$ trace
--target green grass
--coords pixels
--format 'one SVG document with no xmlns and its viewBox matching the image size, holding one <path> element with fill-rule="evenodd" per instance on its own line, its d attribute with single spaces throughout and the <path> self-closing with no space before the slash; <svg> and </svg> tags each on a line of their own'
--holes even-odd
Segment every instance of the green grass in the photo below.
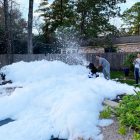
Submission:
<svg viewBox="0 0 140 140">
<path fill-rule="evenodd" d="M 129 85 L 134 85 L 135 84 L 135 80 L 131 79 L 127 79 L 125 80 L 118 80 L 119 82 L 128 84 Z"/>
<path fill-rule="evenodd" d="M 111 77 L 111 79 L 116 79 L 117 78 L 121 79 L 124 78 L 124 73 L 121 71 L 111 71 L 111 75 L 110 73 Z"/>
<path fill-rule="evenodd" d="M 111 71 L 111 79 L 116 79 L 116 78 L 119 80 L 116 80 L 122 83 L 125 83 L 129 85 L 135 85 L 134 73 L 132 72 L 131 71 L 128 77 L 125 77 L 124 72 L 122 71 Z M 137 86 L 140 87 L 140 85 Z"/>
</svg>

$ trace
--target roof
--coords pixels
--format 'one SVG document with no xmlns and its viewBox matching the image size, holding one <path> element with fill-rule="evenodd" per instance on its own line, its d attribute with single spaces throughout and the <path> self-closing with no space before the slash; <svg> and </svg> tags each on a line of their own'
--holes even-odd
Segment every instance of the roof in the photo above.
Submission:
<svg viewBox="0 0 140 140">
<path fill-rule="evenodd" d="M 113 38 L 108 40 L 108 38 L 102 37 L 89 39 L 83 40 L 82 41 L 80 45 L 82 46 L 80 47 L 93 46 L 97 46 L 98 43 L 98 46 L 108 44 L 109 40 L 112 44 L 120 44 L 135 43 L 140 43 L 140 36 L 127 36 L 125 37 L 115 37 L 117 38 L 113 37 Z"/>
<path fill-rule="evenodd" d="M 113 42 L 113 44 L 119 44 L 132 43 L 140 43 L 140 36 L 126 36 L 128 37 L 123 37 L 115 38 Z"/>
</svg>

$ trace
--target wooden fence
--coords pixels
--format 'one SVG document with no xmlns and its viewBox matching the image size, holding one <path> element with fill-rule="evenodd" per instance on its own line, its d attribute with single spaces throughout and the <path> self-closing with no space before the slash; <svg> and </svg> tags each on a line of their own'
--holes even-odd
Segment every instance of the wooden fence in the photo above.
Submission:
<svg viewBox="0 0 140 140">
<path fill-rule="evenodd" d="M 11 56 L 13 63 L 16 62 L 23 61 L 28 62 L 32 61 L 45 59 L 49 61 L 58 60 L 58 61 L 62 61 L 69 64 L 84 64 L 86 61 L 91 62 L 97 63 L 95 58 L 96 54 L 76 54 L 72 55 L 62 54 L 31 54 L 15 54 L 11 55 L 3 54 L 5 55 L 0 55 L 0 57 L 1 67 L 6 65 L 9 64 L 8 60 Z M 116 70 L 121 70 L 123 68 L 123 64 L 125 59 L 128 55 L 130 53 L 103 53 L 105 54 L 100 54 L 109 61 L 111 65 L 111 69 Z"/>
</svg>

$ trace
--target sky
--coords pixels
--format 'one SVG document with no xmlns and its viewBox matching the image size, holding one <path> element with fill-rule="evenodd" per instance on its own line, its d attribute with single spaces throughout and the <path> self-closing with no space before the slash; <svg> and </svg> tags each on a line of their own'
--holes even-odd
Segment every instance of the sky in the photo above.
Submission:
<svg viewBox="0 0 140 140">
<path fill-rule="evenodd" d="M 121 13 L 127 9 L 128 9 L 132 6 L 137 2 L 140 2 L 140 0 L 126 0 L 126 3 L 120 4 L 121 9 Z M 120 18 L 117 17 L 110 20 L 110 22 L 115 26 L 119 28 L 120 28 L 123 23 Z"/>
<path fill-rule="evenodd" d="M 17 2 L 18 4 L 19 2 L 19 6 L 24 18 L 27 19 L 28 17 L 28 5 L 29 1 L 28 3 L 29 0 L 16 0 Z M 134 4 L 137 2 L 139 2 L 140 0 L 126 0 L 126 3 L 122 4 L 120 4 L 121 9 L 121 13 L 122 12 L 128 8 L 129 8 Z M 110 20 L 111 24 L 115 25 L 116 27 L 120 28 L 120 27 L 122 23 L 122 21 L 118 18 L 114 18 Z M 38 9 L 39 3 L 42 1 L 40 0 L 34 0 L 34 11 Z M 39 17 L 39 13 L 35 12 L 34 13 L 34 17 L 37 17 L 35 18 Z M 49 0 L 50 3 L 54 1 L 53 0 Z M 34 32 L 36 32 L 36 29 L 34 29 Z M 40 21 L 41 22 L 42 22 L 41 18 Z"/>
</svg>

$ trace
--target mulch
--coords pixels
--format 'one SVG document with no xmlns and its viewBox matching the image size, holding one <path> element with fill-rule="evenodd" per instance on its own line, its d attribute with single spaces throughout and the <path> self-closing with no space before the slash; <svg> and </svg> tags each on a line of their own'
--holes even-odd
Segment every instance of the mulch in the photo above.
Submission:
<svg viewBox="0 0 140 140">
<path fill-rule="evenodd" d="M 121 135 L 118 133 L 119 125 L 119 124 L 116 118 L 113 118 L 113 123 L 112 124 L 108 126 L 100 127 L 101 128 L 101 132 L 103 135 L 103 140 L 133 140 L 133 130 L 128 130 L 128 133 L 125 135 Z"/>
</svg>

